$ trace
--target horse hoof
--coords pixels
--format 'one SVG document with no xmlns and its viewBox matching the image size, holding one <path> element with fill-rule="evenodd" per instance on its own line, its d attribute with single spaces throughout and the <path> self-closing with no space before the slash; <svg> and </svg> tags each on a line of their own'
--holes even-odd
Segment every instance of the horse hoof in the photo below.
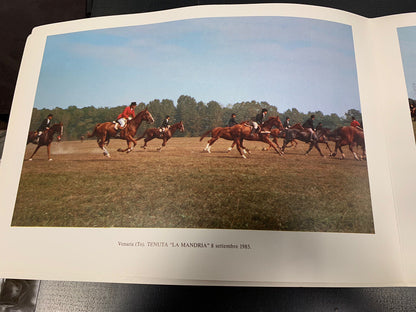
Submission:
<svg viewBox="0 0 416 312">
<path fill-rule="evenodd" d="M 32 158 L 27 159 L 30 161 L 32 161 Z"/>
<path fill-rule="evenodd" d="M 51 158 L 49 159 L 48 160 L 48 161 L 52 161 L 54 159 Z"/>
<path fill-rule="evenodd" d="M 244 155 L 241 156 L 245 159 L 248 158 Z"/>
</svg>

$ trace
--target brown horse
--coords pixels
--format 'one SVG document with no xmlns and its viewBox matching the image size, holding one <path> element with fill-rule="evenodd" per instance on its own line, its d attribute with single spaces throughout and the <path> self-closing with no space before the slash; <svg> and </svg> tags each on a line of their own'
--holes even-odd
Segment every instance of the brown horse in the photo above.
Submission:
<svg viewBox="0 0 416 312">
<path fill-rule="evenodd" d="M 147 142 L 155 138 L 161 139 L 163 140 L 162 144 L 157 150 L 161 151 L 160 150 L 165 146 L 166 146 L 167 141 L 171 138 L 176 131 L 177 130 L 181 131 L 179 132 L 184 132 L 184 126 L 182 121 L 179 122 L 174 124 L 170 127 L 165 132 L 161 132 L 159 128 L 150 128 L 145 131 L 143 135 L 137 138 L 137 141 L 145 137 L 144 141 L 144 145 L 141 147 L 145 149 L 147 148 Z"/>
<path fill-rule="evenodd" d="M 126 126 L 120 132 L 120 139 L 123 139 L 127 141 L 127 149 L 118 149 L 119 152 L 131 152 L 137 144 L 136 140 L 134 138 L 140 125 L 142 121 L 146 121 L 153 124 L 154 120 L 150 112 L 146 109 L 138 113 L 133 119 L 129 120 Z M 108 145 L 110 138 L 116 136 L 117 132 L 115 129 L 115 123 L 111 122 L 107 122 L 103 123 L 100 123 L 96 125 L 92 133 L 87 135 L 89 138 L 95 136 L 97 137 L 97 142 L 99 146 L 103 151 L 104 156 L 111 157 L 108 151 L 104 145 Z"/>
<path fill-rule="evenodd" d="M 223 131 L 224 129 L 228 129 L 231 127 L 217 127 L 207 131 L 201 136 L 200 141 L 202 141 L 207 135 L 211 134 L 211 139 L 208 141 L 206 146 L 203 151 L 205 151 L 209 153 L 211 153 L 211 146 L 220 138 L 235 141 L 228 130 Z M 230 152 L 235 145 L 234 141 L 231 146 L 228 148 L 227 152 Z M 250 153 L 248 149 L 246 147 L 242 146 L 244 152 Z M 244 121 L 239 124 L 245 124 L 249 122 L 250 121 Z"/>
<path fill-rule="evenodd" d="M 228 128 L 224 128 L 221 132 L 229 131 L 232 138 L 233 138 L 238 150 L 243 158 L 247 158 L 246 157 L 241 149 L 243 140 L 261 141 L 272 146 L 279 155 L 282 155 L 282 153 L 278 147 L 270 140 L 270 130 L 274 127 L 281 129 L 283 129 L 283 126 L 278 115 L 275 117 L 269 117 L 269 119 L 265 121 L 261 127 L 260 131 L 252 133 L 252 127 L 246 124 L 239 124 L 227 129 Z"/>
<path fill-rule="evenodd" d="M 54 136 L 55 133 L 59 133 L 57 138 L 59 142 L 60 141 L 63 134 L 63 125 L 62 123 L 59 123 L 52 125 L 49 129 L 44 131 L 38 138 L 37 133 L 38 132 L 33 131 L 29 132 L 27 142 L 28 145 L 30 143 L 37 144 L 37 146 L 35 150 L 32 154 L 29 159 L 31 161 L 33 157 L 38 150 L 41 146 L 47 146 L 48 160 L 51 161 L 52 159 L 50 156 L 50 149 Z"/>
<path fill-rule="evenodd" d="M 335 149 L 334 153 L 330 154 L 335 158 L 338 148 L 341 153 L 341 159 L 345 159 L 345 155 L 340 147 L 348 145 L 350 150 L 354 156 L 355 159 L 358 160 L 366 159 L 365 143 L 364 138 L 364 132 L 361 130 L 351 126 L 343 126 L 345 127 L 340 127 L 331 132 L 327 135 L 329 139 L 336 142 Z M 362 156 L 358 157 L 357 153 L 352 149 L 358 145 L 362 147 Z"/>
</svg>

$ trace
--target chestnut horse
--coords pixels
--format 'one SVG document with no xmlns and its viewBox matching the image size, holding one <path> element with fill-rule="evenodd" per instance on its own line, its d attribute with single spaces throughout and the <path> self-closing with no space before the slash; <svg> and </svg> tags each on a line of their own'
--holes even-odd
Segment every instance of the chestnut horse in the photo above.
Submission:
<svg viewBox="0 0 416 312">
<path fill-rule="evenodd" d="M 335 157 L 337 153 L 337 148 L 341 153 L 341 159 L 345 159 L 345 155 L 340 147 L 348 145 L 350 150 L 354 156 L 354 159 L 359 160 L 366 159 L 365 143 L 364 138 L 364 132 L 361 130 L 351 126 L 343 126 L 345 127 L 340 127 L 336 129 L 328 134 L 328 138 L 336 142 L 334 154 L 332 152 L 331 156 Z M 362 147 L 362 156 L 358 157 L 356 152 L 352 149 L 358 145 Z"/>
<path fill-rule="evenodd" d="M 282 155 L 282 153 L 278 147 L 270 140 L 270 130 L 274 127 L 281 129 L 283 129 L 283 126 L 278 115 L 275 117 L 271 117 L 263 123 L 259 132 L 252 133 L 252 127 L 247 124 L 237 124 L 230 128 L 225 128 L 221 131 L 219 135 L 223 132 L 229 131 L 232 138 L 233 138 L 238 150 L 243 158 L 247 158 L 246 157 L 241 149 L 243 140 L 261 141 L 272 146 L 279 155 Z"/>
<path fill-rule="evenodd" d="M 127 141 L 127 148 L 123 150 L 124 149 L 118 149 L 119 152 L 131 152 L 137 144 L 136 140 L 134 138 L 140 125 L 142 121 L 146 121 L 153 124 L 154 120 L 150 112 L 146 109 L 140 112 L 132 119 L 128 121 L 126 126 L 120 132 L 120 139 L 123 139 Z M 116 136 L 117 132 L 115 129 L 115 123 L 111 122 L 106 122 L 104 123 L 100 123 L 96 125 L 92 133 L 88 133 L 87 135 L 89 138 L 95 136 L 97 137 L 97 142 L 99 146 L 103 151 L 104 156 L 111 157 L 108 151 L 104 145 L 108 145 L 110 138 Z"/>
<path fill-rule="evenodd" d="M 209 153 L 211 153 L 211 146 L 220 138 L 222 138 L 228 140 L 234 140 L 229 131 L 221 131 L 224 129 L 229 128 L 231 127 L 217 127 L 207 131 L 201 136 L 200 141 L 202 141 L 207 135 L 211 134 L 211 139 L 209 140 L 208 141 L 206 146 L 203 151 L 205 151 Z M 227 152 L 230 152 L 235 145 L 234 141 L 231 146 L 228 148 Z M 243 151 L 249 153 L 249 151 L 246 147 L 242 146 L 243 150 Z M 250 121 L 244 121 L 239 124 L 245 124 L 249 122 Z"/>
<path fill-rule="evenodd" d="M 47 146 L 48 160 L 51 161 L 52 159 L 50 156 L 50 149 L 53 138 L 55 133 L 59 133 L 57 138 L 59 142 L 60 141 L 63 134 L 63 125 L 62 123 L 58 123 L 53 125 L 49 128 L 50 129 L 44 131 L 38 138 L 37 133 L 38 132 L 33 131 L 29 132 L 27 142 L 28 145 L 30 143 L 37 144 L 37 146 L 35 150 L 32 154 L 29 159 L 29 161 L 31 161 L 33 157 L 38 150 L 41 146 Z"/>
<path fill-rule="evenodd" d="M 137 138 L 137 141 L 145 137 L 144 141 L 144 145 L 141 147 L 145 149 L 147 148 L 147 142 L 155 138 L 162 139 L 163 141 L 162 145 L 156 150 L 160 150 L 159 151 L 165 146 L 166 146 L 167 141 L 171 138 L 176 131 L 177 130 L 181 131 L 179 132 L 184 132 L 184 126 L 182 121 L 179 122 L 174 124 L 168 129 L 164 131 L 166 132 L 161 132 L 160 128 L 150 128 L 145 131 L 143 135 Z"/>
</svg>

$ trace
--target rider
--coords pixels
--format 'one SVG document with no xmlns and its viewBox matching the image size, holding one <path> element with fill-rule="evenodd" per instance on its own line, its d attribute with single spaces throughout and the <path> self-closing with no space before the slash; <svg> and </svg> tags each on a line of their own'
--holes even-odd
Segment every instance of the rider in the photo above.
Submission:
<svg viewBox="0 0 416 312">
<path fill-rule="evenodd" d="M 352 120 L 350 124 L 350 126 L 355 127 L 361 130 L 362 129 L 360 123 L 356 120 L 354 116 L 351 117 Z"/>
<path fill-rule="evenodd" d="M 238 124 L 236 120 L 235 121 L 236 115 L 237 114 L 233 113 L 232 112 L 231 117 L 228 122 L 228 125 L 226 126 L 231 127 L 235 125 Z"/>
<path fill-rule="evenodd" d="M 170 126 L 169 123 L 170 117 L 171 116 L 167 115 L 166 116 L 162 123 L 160 127 L 160 132 L 163 133 L 167 130 L 168 130 Z"/>
<path fill-rule="evenodd" d="M 301 126 L 304 128 L 310 133 L 310 141 L 317 137 L 316 136 L 314 129 L 314 124 L 313 124 L 315 117 L 315 115 L 311 115 L 311 117 L 305 121 L 303 125 Z"/>
<path fill-rule="evenodd" d="M 125 128 L 127 121 L 130 117 L 133 118 L 135 117 L 135 112 L 134 110 L 137 105 L 137 103 L 136 102 L 132 102 L 129 106 L 126 107 L 122 113 L 118 115 L 117 119 L 117 123 L 115 123 L 115 130 L 118 131 L 119 131 Z"/>
<path fill-rule="evenodd" d="M 283 125 L 284 129 L 286 130 L 290 128 L 290 118 L 288 117 L 286 117 L 284 122 Z"/>
<path fill-rule="evenodd" d="M 39 141 L 39 137 L 43 134 L 42 133 L 50 128 L 52 117 L 53 119 L 53 114 L 49 114 L 41 123 L 38 129 L 37 130 L 37 134 L 36 141 Z"/>
<path fill-rule="evenodd" d="M 263 121 L 266 116 L 268 112 L 269 111 L 265 108 L 263 108 L 253 119 L 252 117 L 251 123 L 253 127 L 251 135 L 252 134 L 257 133 L 260 131 L 260 127 L 263 123 Z"/>
</svg>

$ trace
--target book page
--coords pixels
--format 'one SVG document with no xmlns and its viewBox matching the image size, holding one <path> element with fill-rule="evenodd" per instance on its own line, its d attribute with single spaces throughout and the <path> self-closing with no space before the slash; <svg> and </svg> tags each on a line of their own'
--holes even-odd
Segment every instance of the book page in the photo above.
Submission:
<svg viewBox="0 0 416 312">
<path fill-rule="evenodd" d="M 384 65 L 378 68 L 378 75 L 379 92 L 377 96 L 379 104 L 383 109 L 383 115 L 381 119 L 387 129 L 386 134 L 392 186 L 397 214 L 398 227 L 400 232 L 400 242 L 404 258 L 403 261 L 406 268 L 406 275 L 410 284 L 414 285 L 416 278 L 416 272 L 413 264 L 416 254 L 416 247 L 414 239 L 416 235 L 413 222 L 415 218 L 415 205 L 413 196 L 415 169 L 414 162 L 416 158 L 415 129 L 415 123 L 410 104 L 415 97 L 414 88 L 415 83 L 414 50 L 412 55 L 412 46 L 415 47 L 416 37 L 411 33 L 416 34 L 415 14 L 406 14 L 377 19 L 373 22 L 378 31 L 374 38 L 378 48 L 384 52 L 377 55 L 377 62 Z"/>
<path fill-rule="evenodd" d="M 395 214 L 395 204 L 390 177 L 389 156 L 382 111 L 377 107 L 378 84 L 373 74 L 378 64 L 374 59 L 373 26 L 368 19 L 336 10 L 296 5 L 240 5 L 185 8 L 161 12 L 90 19 L 38 27 L 28 39 L 16 89 L 1 165 L 3 207 L 1 211 L 0 244 L 6 255 L 1 264 L 2 276 L 35 279 L 206 285 L 374 286 L 391 286 L 404 284 Z M 361 140 L 353 152 L 336 150 L 333 141 L 319 143 L 318 132 L 350 125 L 353 116 L 364 126 L 365 150 L 362 131 L 356 134 Z M 211 146 L 203 133 L 217 126 L 224 127 L 232 112 L 242 124 L 232 127 L 231 140 L 221 138 Z M 283 129 L 283 122 L 289 115 L 293 126 L 324 127 L 318 131 Z M 276 135 L 280 149 L 271 140 L 275 128 L 287 135 L 284 140 Z M 122 113 L 132 114 L 125 129 Z M 49 155 L 46 145 L 48 134 L 52 140 Z M 169 127 L 160 127 L 163 119 L 171 120 Z M 234 141 L 238 150 L 226 151 Z"/>
</svg>

